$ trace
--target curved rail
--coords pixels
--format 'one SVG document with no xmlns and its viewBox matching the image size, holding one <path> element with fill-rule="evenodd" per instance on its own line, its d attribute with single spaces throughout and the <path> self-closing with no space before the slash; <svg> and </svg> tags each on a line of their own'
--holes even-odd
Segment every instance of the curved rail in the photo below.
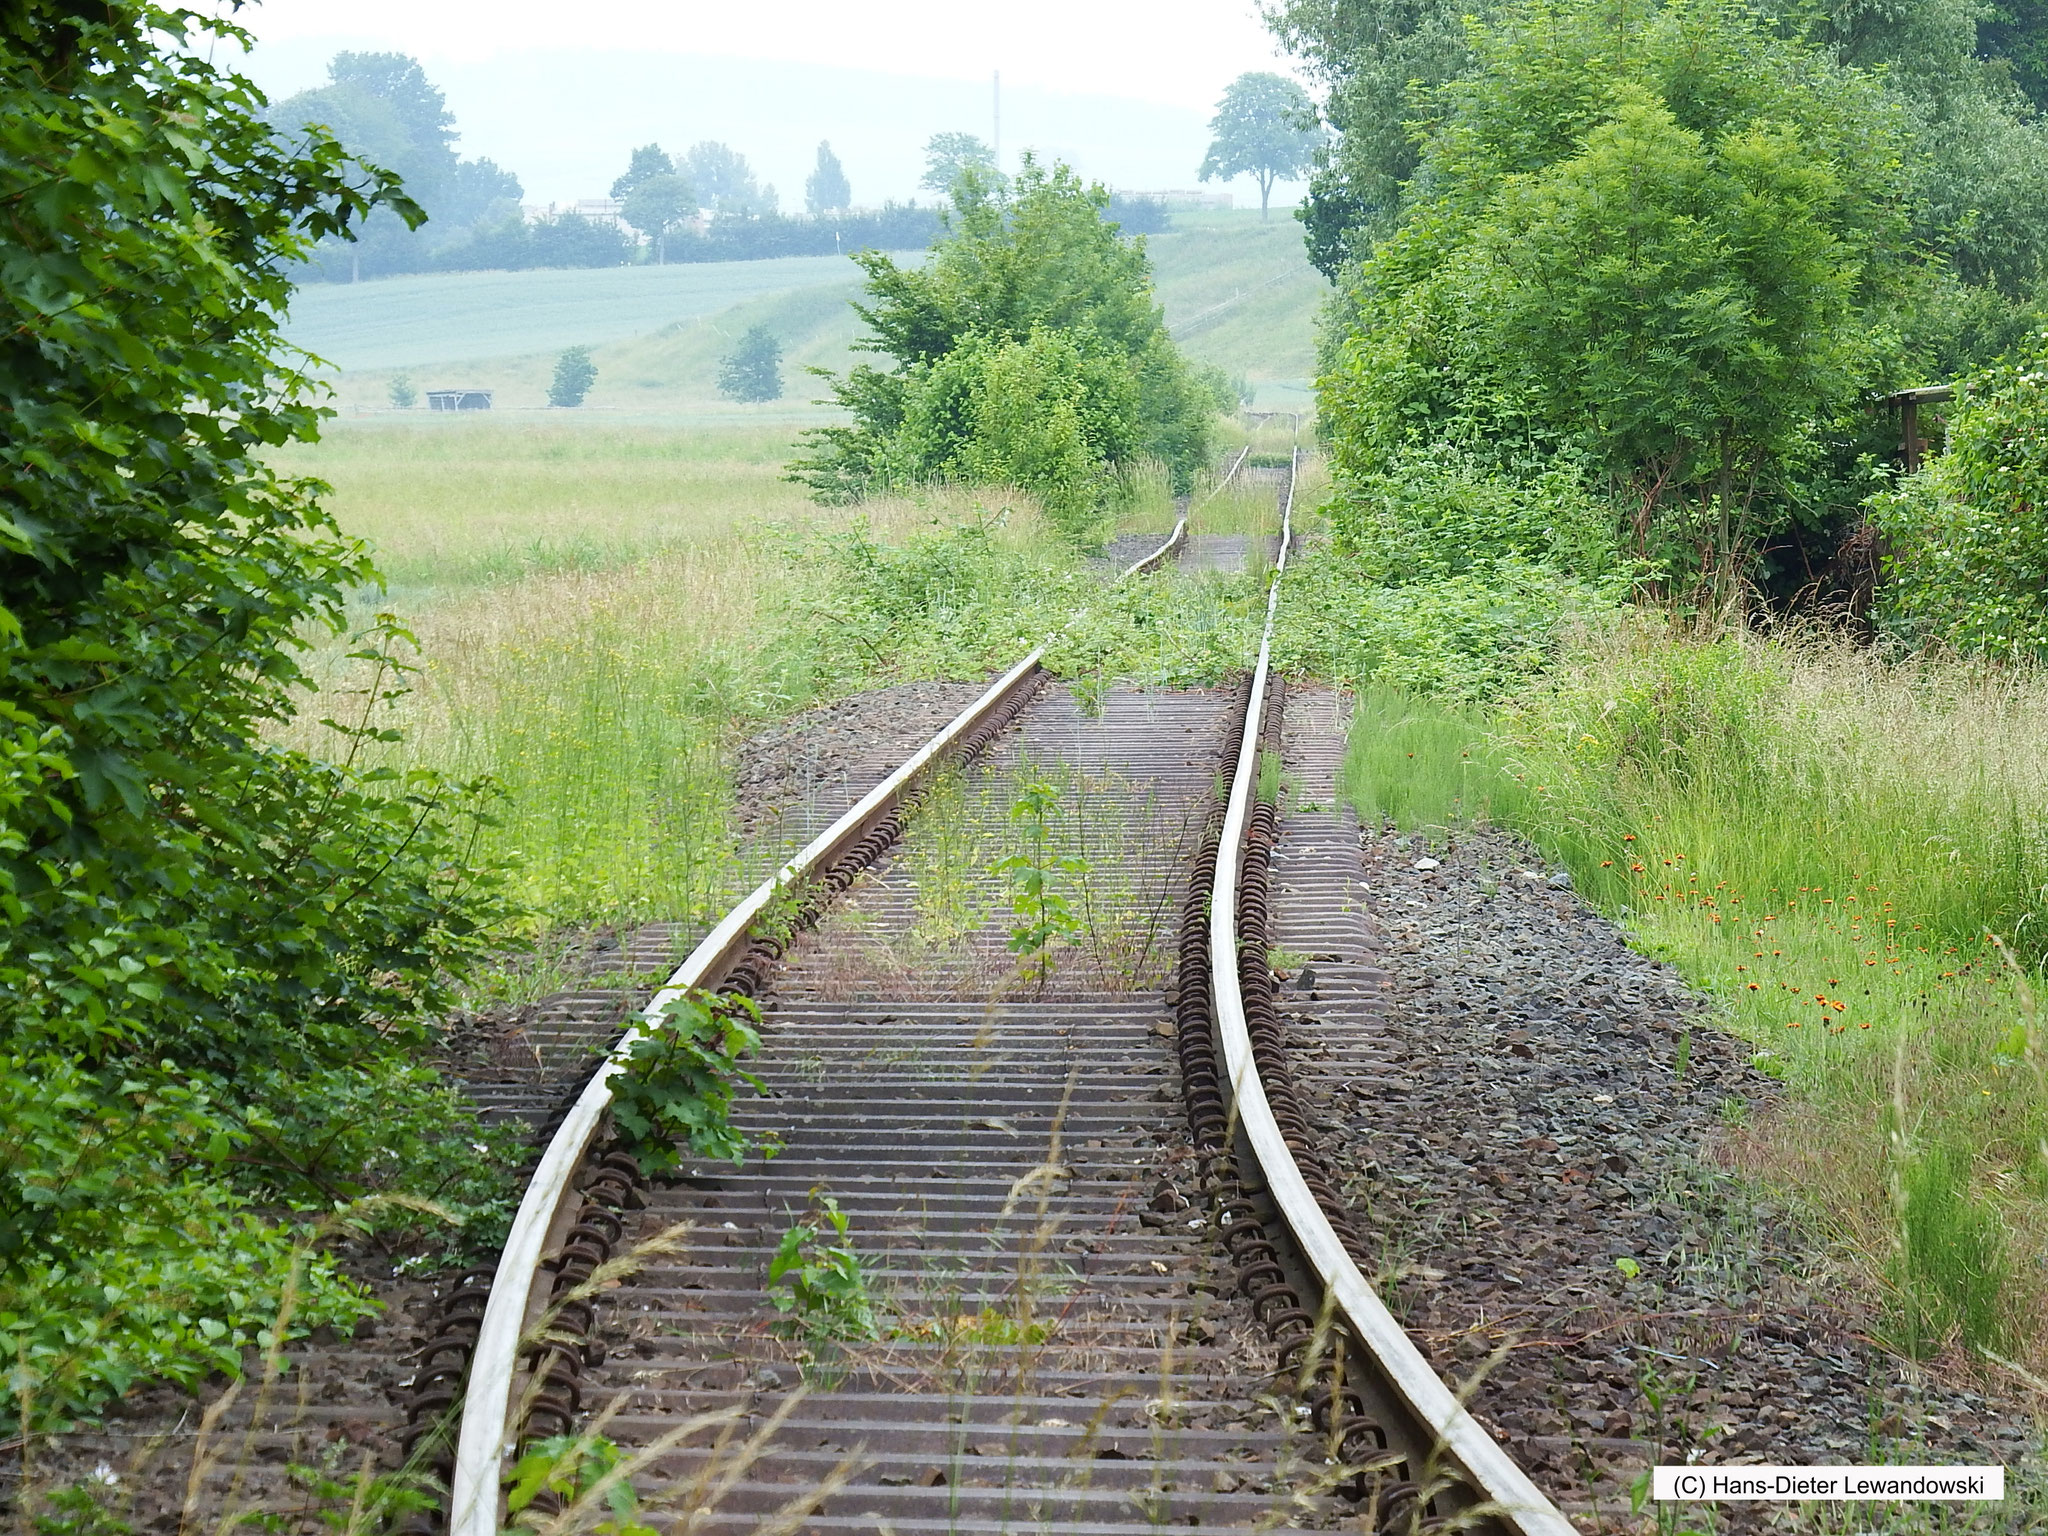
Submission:
<svg viewBox="0 0 2048 1536">
<path fill-rule="evenodd" d="M 1481 1498 L 1480 1512 L 1493 1516 L 1520 1536 L 1576 1536 L 1575 1528 L 1467 1411 L 1428 1363 L 1364 1278 L 1304 1180 L 1273 1114 L 1254 1057 L 1239 977 L 1237 901 L 1244 836 L 1256 793 L 1262 722 L 1268 689 L 1273 632 L 1290 545 L 1293 484 L 1291 476 L 1282 516 L 1280 551 L 1270 578 L 1268 607 L 1219 849 L 1210 918 L 1211 996 L 1235 1120 L 1268 1184 L 1269 1194 L 1326 1294 L 1416 1423 L 1463 1473 Z"/>
<path fill-rule="evenodd" d="M 449 1536 L 498 1536 L 502 1477 L 519 1348 L 531 1317 L 536 1277 L 561 1218 L 575 1174 L 594 1140 L 613 1096 L 611 1080 L 623 1067 L 624 1055 L 669 1005 L 689 991 L 715 985 L 745 949 L 755 921 L 785 889 L 812 873 L 829 868 L 868 832 L 925 771 L 1004 708 L 1040 669 L 1046 646 L 1041 643 L 888 777 L 731 910 L 672 974 L 589 1080 L 546 1148 L 528 1184 L 503 1247 L 472 1352 L 450 1487 Z M 1155 568 L 1185 543 L 1190 515 L 1184 512 L 1162 546 L 1118 574 L 1118 582 Z M 1249 456 L 1249 444 L 1233 461 L 1211 496 L 1230 484 Z"/>
</svg>

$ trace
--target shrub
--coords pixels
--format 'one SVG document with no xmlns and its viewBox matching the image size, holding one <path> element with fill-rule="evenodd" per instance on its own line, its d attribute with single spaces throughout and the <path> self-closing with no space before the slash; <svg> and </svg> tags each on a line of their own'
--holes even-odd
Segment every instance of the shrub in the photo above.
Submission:
<svg viewBox="0 0 2048 1536">
<path fill-rule="evenodd" d="M 476 1161 L 473 1116 L 446 1116 L 392 1168 L 361 1134 L 341 1154 L 327 1140 L 348 1119 L 333 1095 L 366 1074 L 394 1101 L 416 1102 L 430 1080 L 398 1070 L 511 916 L 497 867 L 474 851 L 490 787 L 359 767 L 358 748 L 389 735 L 373 712 L 339 725 L 331 761 L 277 746 L 271 733 L 301 707 L 299 653 L 313 634 L 342 628 L 349 595 L 378 577 L 317 501 L 323 487 L 276 473 L 271 450 L 315 437 L 321 413 L 303 392 L 304 360 L 279 339 L 291 268 L 322 237 L 350 235 L 380 203 L 417 222 L 419 212 L 387 173 L 353 161 L 318 128 L 286 142 L 263 121 L 255 87 L 208 64 L 215 37 L 245 41 L 233 26 L 128 0 L 81 11 L 58 0 L 26 0 L 0 53 L 0 194 L 15 212 L 0 231 L 7 325 L 0 343 L 0 504 L 0 1097 L 0 1339 L 16 1363 L 1 1414 L 55 1427 L 147 1374 L 182 1380 L 236 1363 L 237 1347 L 275 1324 L 297 1236 L 263 1218 L 381 1188 L 410 1193 Z M 308 1259 L 300 1319 L 359 1315 L 362 1299 L 322 1259 Z M 377 672 L 365 709 L 389 697 L 399 629 L 383 622 L 362 656 Z"/>
<path fill-rule="evenodd" d="M 1540 671 L 1553 656 L 1568 623 L 1602 623 L 1615 613 L 1622 589 L 1576 581 L 1547 567 L 1511 558 L 1480 569 L 1394 587 L 1375 584 L 1366 565 L 1353 558 L 1331 553 L 1297 563 L 1275 635 L 1275 659 L 1284 668 L 1354 686 L 1373 682 L 1451 699 L 1487 700 L 1509 691 Z"/>
<path fill-rule="evenodd" d="M 597 376 L 597 370 L 591 359 L 589 349 L 583 346 L 573 346 L 564 350 L 558 358 L 548 393 L 549 405 L 559 408 L 577 407 L 583 403 Z"/>
<path fill-rule="evenodd" d="M 1108 195 L 1099 187 L 1085 187 L 1065 165 L 1048 170 L 1027 161 L 1009 198 L 998 201 L 972 174 L 959 183 L 955 224 L 922 268 L 902 268 L 878 252 L 858 253 L 871 298 L 859 311 L 874 334 L 868 347 L 896 359 L 891 372 L 863 365 L 832 381 L 833 392 L 854 423 L 810 431 L 808 455 L 791 463 L 791 476 L 825 501 L 851 501 L 876 491 L 955 477 L 1011 479 L 1040 495 L 1070 538 L 1086 539 L 1085 526 L 1124 473 L 1148 456 L 1166 465 L 1177 492 L 1186 491 L 1208 460 L 1213 415 L 1222 405 L 1215 380 L 1189 366 L 1167 335 L 1141 242 L 1126 242 L 1101 217 Z"/>
<path fill-rule="evenodd" d="M 1616 568 L 1616 521 L 1611 507 L 1589 493 L 1570 461 L 1518 465 L 1509 471 L 1454 443 L 1439 442 L 1395 456 L 1382 467 L 1364 470 L 1347 481 L 1326 509 L 1339 550 L 1360 554 L 1362 568 L 1378 580 L 1395 582 L 1449 578 L 1509 558 L 1546 564 L 1570 574 L 1597 578 Z"/>
<path fill-rule="evenodd" d="M 2028 356 L 1987 368 L 1961 383 L 1949 423 L 1947 449 L 1870 506 L 1889 547 L 1879 612 L 1897 631 L 1917 644 L 1934 643 L 2008 659 L 2048 659 L 2048 333 L 2042 333 Z"/>
<path fill-rule="evenodd" d="M 718 379 L 718 390 L 725 398 L 744 403 L 758 403 L 781 399 L 783 392 L 781 373 L 782 349 L 766 326 L 757 324 L 746 331 L 732 352 L 722 358 Z"/>
</svg>

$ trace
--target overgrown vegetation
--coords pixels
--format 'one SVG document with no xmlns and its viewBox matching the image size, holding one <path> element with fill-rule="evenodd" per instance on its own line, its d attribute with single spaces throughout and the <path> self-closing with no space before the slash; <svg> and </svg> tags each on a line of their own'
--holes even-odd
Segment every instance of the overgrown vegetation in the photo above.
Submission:
<svg viewBox="0 0 2048 1536">
<path fill-rule="evenodd" d="M 1180 490 L 1208 463 L 1212 414 L 1230 404 L 1221 382 L 1191 368 L 1169 340 L 1153 291 L 1142 239 L 1127 242 L 1101 216 L 1109 197 L 1060 164 L 1048 170 L 1027 159 L 1014 183 L 996 186 L 970 166 L 951 187 L 956 213 L 925 265 L 906 269 L 876 251 L 854 255 L 868 275 L 869 302 L 854 306 L 873 334 L 864 347 L 895 359 L 890 371 L 860 364 L 831 385 L 854 424 L 814 429 L 811 454 L 791 467 L 821 500 L 855 501 L 875 492 L 948 480 L 1019 487 L 1030 493 L 1069 541 L 1082 548 L 1098 540 L 1103 510 L 1118 496 L 1120 478 L 1149 457 L 1165 464 Z"/>
<path fill-rule="evenodd" d="M 344 595 L 376 578 L 365 554 L 318 505 L 319 483 L 280 476 L 260 456 L 275 445 L 312 439 L 320 417 L 277 333 L 290 263 L 381 207 L 410 219 L 417 211 L 388 174 L 355 162 L 317 131 L 288 145 L 270 134 L 253 87 L 205 62 L 214 38 L 238 47 L 236 29 L 142 3 L 94 10 L 32 2 L 11 14 L 0 72 L 12 108 L 0 128 L 0 193 L 14 212 L 0 239 L 9 320 L 0 385 L 10 429 L 0 447 L 0 749 L 9 769 L 0 800 L 0 1344 L 11 1364 L 0 1424 L 59 1425 L 148 1375 L 188 1382 L 225 1368 L 272 1323 L 295 1256 L 288 1212 L 334 1212 L 368 1193 L 433 1197 L 478 1213 L 492 1206 L 489 1139 L 413 1060 L 432 1018 L 511 914 L 494 860 L 478 852 L 492 802 L 488 786 L 366 764 L 382 745 L 400 630 L 382 622 L 357 646 L 364 692 L 342 704 L 318 757 L 269 739 L 297 707 L 305 635 L 342 626 Z M 352 1322 L 368 1303 L 323 1257 L 309 1256 L 298 1291 L 297 1325 Z"/>
<path fill-rule="evenodd" d="M 1720 0 L 1507 0 L 1467 20 L 1457 7 L 1283 5 L 1276 24 L 1330 88 L 1324 111 L 1346 133 L 1325 157 L 1306 216 L 1312 252 L 1343 290 L 1327 316 L 1321 422 L 1333 455 L 1326 544 L 1302 563 L 1283 612 L 1282 657 L 1296 669 L 1364 684 L 1345 790 L 1366 812 L 1437 829 L 1484 819 L 1528 834 L 1594 899 L 1716 995 L 1797 1106 L 1746 1139 L 1759 1172 L 1797 1184 L 1864 1262 L 1898 1348 L 2041 1352 L 2039 1270 L 2048 1245 L 2048 1087 L 2029 1000 L 2047 954 L 2048 788 L 2036 767 L 2048 566 L 2038 535 L 2048 496 L 2048 395 L 2037 330 L 2048 236 L 2048 132 L 1976 56 L 1976 15 L 1945 0 L 1775 15 Z M 1897 441 L 1871 394 L 1965 370 L 1942 452 L 1904 479 L 1886 462 Z M 1872 603 L 1878 635 L 1831 626 Z"/>
<path fill-rule="evenodd" d="M 1862 1254 L 1888 1297 L 1895 1343 L 1928 1354 L 1956 1336 L 1974 1347 L 2038 1349 L 2038 1256 L 2048 1245 L 2048 1080 L 2023 972 L 2039 972 L 2048 868 L 2040 728 L 2048 687 L 2038 674 L 1986 675 L 1935 660 L 1901 664 L 1828 637 L 1676 639 L 1651 620 L 1583 639 L 1551 674 L 1482 715 L 1382 688 L 1363 697 L 1344 784 L 1358 805 L 1408 827 L 1454 828 L 1480 818 L 1524 832 L 1570 870 L 1579 889 L 1716 996 L 1765 1066 L 1785 1077 L 1799 1107 L 1781 1126 L 1756 1132 L 1760 1170 L 1796 1182 Z"/>
<path fill-rule="evenodd" d="M 731 1122 L 730 1104 L 740 1085 L 764 1093 L 764 1085 L 740 1064 L 760 1048 L 758 1006 L 746 995 L 689 993 L 673 998 L 626 1049 L 621 1070 L 610 1079 L 613 1096 L 610 1113 L 617 1137 L 647 1171 L 675 1169 L 685 1154 L 740 1164 L 751 1147 L 747 1135 Z"/>
<path fill-rule="evenodd" d="M 850 1237 L 850 1217 L 840 1209 L 835 1197 L 814 1193 L 811 1211 L 783 1232 L 768 1268 L 767 1281 L 771 1302 L 783 1320 L 781 1327 L 813 1344 L 870 1340 L 879 1336 L 880 1329 L 866 1271 Z"/>
<path fill-rule="evenodd" d="M 1881 615 L 1901 637 L 1918 644 L 1946 645 L 2011 661 L 2048 661 L 2048 331 L 2024 350 L 1965 379 L 1948 427 L 1947 449 L 1872 505 L 1888 549 Z"/>
</svg>

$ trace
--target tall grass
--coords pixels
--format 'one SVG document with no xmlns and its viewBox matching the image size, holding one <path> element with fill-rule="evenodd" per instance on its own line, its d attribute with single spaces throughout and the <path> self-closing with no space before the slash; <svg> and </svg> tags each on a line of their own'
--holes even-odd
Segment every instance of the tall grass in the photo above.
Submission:
<svg viewBox="0 0 2048 1536">
<path fill-rule="evenodd" d="M 1758 1063 L 1786 1079 L 1793 1107 L 1753 1143 L 1760 1167 L 1803 1188 L 1863 1255 L 1901 1346 L 1923 1354 L 1947 1339 L 1994 1351 L 2015 1339 L 2037 1363 L 2044 1357 L 2042 1261 L 2048 1254 L 2048 1087 L 2024 977 L 2048 954 L 2048 676 L 1935 661 L 1895 663 L 1827 635 L 1693 640 L 1644 624 L 1582 643 L 1546 683 L 1490 719 L 1374 691 L 1363 696 L 1344 781 L 1360 809 L 1418 827 L 1486 819 L 1525 833 L 1571 870 L 1579 888 L 1720 1000 L 1730 1025 L 1755 1044 Z"/>
<path fill-rule="evenodd" d="M 395 599 L 405 605 L 432 603 L 449 590 L 607 568 L 784 520 L 817 514 L 805 492 L 781 479 L 796 429 L 735 425 L 714 431 L 420 414 L 411 419 L 332 422 L 319 444 L 280 451 L 275 460 L 287 472 L 315 475 L 333 486 L 324 502 L 350 532 L 371 542 Z"/>
</svg>

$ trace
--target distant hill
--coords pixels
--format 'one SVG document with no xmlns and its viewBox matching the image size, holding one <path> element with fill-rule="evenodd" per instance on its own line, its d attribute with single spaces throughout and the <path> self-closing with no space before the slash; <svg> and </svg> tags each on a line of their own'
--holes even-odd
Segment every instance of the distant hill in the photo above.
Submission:
<svg viewBox="0 0 2048 1536">
<path fill-rule="evenodd" d="M 482 387 L 497 390 L 497 408 L 541 408 L 557 351 L 572 344 L 592 345 L 599 372 L 587 409 L 655 414 L 715 405 L 717 361 L 748 326 L 765 323 L 784 345 L 787 398 L 776 406 L 734 410 L 801 410 L 823 390 L 801 370 L 812 365 L 839 371 L 856 361 L 858 272 L 842 258 L 791 258 L 774 261 L 571 271 L 450 274 L 308 288 L 295 299 L 289 336 L 339 366 L 338 395 L 343 406 L 383 407 L 392 373 L 404 370 L 417 388 Z M 1315 315 L 1328 286 L 1305 260 L 1298 223 L 1279 210 L 1264 224 L 1252 210 L 1176 214 L 1174 228 L 1147 238 L 1169 326 L 1191 356 L 1257 383 L 1263 404 L 1286 406 L 1303 401 L 1313 368 Z"/>
</svg>

